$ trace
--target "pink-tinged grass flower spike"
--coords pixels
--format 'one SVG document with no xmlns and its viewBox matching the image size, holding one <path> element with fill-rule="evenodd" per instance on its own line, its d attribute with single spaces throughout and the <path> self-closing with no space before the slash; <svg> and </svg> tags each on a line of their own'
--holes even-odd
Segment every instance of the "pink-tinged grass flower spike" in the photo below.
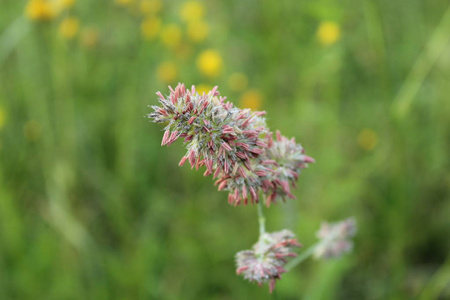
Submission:
<svg viewBox="0 0 450 300">
<path fill-rule="evenodd" d="M 353 242 L 351 239 L 356 233 L 357 229 L 356 224 L 356 220 L 353 218 L 348 218 L 348 219 L 335 223 L 331 223 L 323 222 L 320 229 L 317 233 L 317 237 L 321 240 L 320 244 L 316 247 L 314 255 L 317 259 L 324 258 L 324 259 L 335 258 L 342 256 L 343 254 L 351 252 L 353 248 Z"/>
<path fill-rule="evenodd" d="M 211 175 L 218 180 L 219 189 L 226 189 L 230 191 L 230 197 L 233 204 L 246 203 L 243 199 L 251 198 L 251 202 L 258 201 L 257 191 L 260 184 L 255 177 L 246 176 L 252 171 L 250 162 L 262 154 L 266 145 L 260 141 L 268 132 L 263 116 L 266 112 L 253 112 L 248 109 L 244 110 L 234 107 L 232 103 L 225 102 L 225 98 L 218 97 L 217 85 L 208 93 L 199 94 L 193 85 L 190 91 L 181 83 L 174 89 L 169 87 L 170 93 L 167 97 L 157 92 L 161 106 L 151 106 L 154 111 L 147 116 L 155 123 L 167 123 L 161 144 L 169 146 L 179 138 L 183 138 L 188 152 L 180 161 L 181 166 L 188 160 L 192 168 L 198 168 L 202 166 L 206 166 L 205 176 Z M 225 181 L 231 177 L 234 181 L 234 185 L 230 185 Z"/>
<path fill-rule="evenodd" d="M 308 163 L 315 163 L 314 159 L 304 154 L 305 151 L 300 144 L 296 143 L 294 138 L 289 139 L 283 136 L 277 130 L 275 141 L 272 137 L 272 133 L 266 135 L 264 141 L 260 140 L 260 145 L 264 145 L 264 152 L 259 156 L 251 160 L 250 170 L 247 174 L 246 178 L 258 183 L 258 186 L 252 186 L 252 191 L 257 191 L 262 190 L 266 197 L 266 205 L 270 206 L 271 203 L 275 203 L 277 199 L 295 198 L 290 189 L 296 187 L 296 182 L 300 174 L 302 169 L 307 167 Z M 226 186 L 233 188 L 235 184 L 235 178 L 226 177 L 219 180 L 218 182 L 222 182 L 226 181 Z M 232 204 L 235 199 L 232 194 L 230 200 Z"/>
<path fill-rule="evenodd" d="M 275 287 L 276 280 L 281 278 L 281 274 L 287 272 L 283 267 L 286 263 L 288 257 L 294 257 L 298 255 L 293 252 L 294 248 L 301 247 L 301 246 L 297 241 L 294 234 L 290 231 L 285 229 L 281 231 L 270 233 L 265 233 L 261 235 L 257 243 L 253 245 L 252 250 L 247 250 L 241 251 L 236 254 L 237 274 L 242 274 L 244 278 L 250 281 L 255 281 L 260 287 L 265 283 L 269 283 L 269 289 L 271 293 Z"/>
<path fill-rule="evenodd" d="M 270 134 L 267 138 L 267 142 L 268 146 L 265 150 L 264 154 L 261 158 L 261 164 L 267 167 L 267 174 L 262 181 L 262 189 L 268 196 L 266 200 L 267 207 L 278 198 L 285 199 L 286 197 L 291 198 L 295 198 L 291 191 L 291 187 L 295 188 L 296 184 L 295 183 L 301 173 L 301 169 L 306 168 L 308 163 L 315 163 L 314 159 L 304 154 L 306 152 L 301 145 L 297 143 L 294 138 L 289 139 L 281 135 L 279 131 L 277 131 L 275 141 Z"/>
<path fill-rule="evenodd" d="M 168 146 L 179 138 L 183 137 L 187 152 L 180 162 L 181 167 L 187 160 L 193 169 L 206 166 L 205 176 L 212 175 L 219 190 L 225 190 L 229 191 L 228 202 L 234 205 L 253 203 L 259 203 L 259 192 L 263 191 L 266 195 L 267 206 L 279 197 L 283 199 L 287 197 L 294 198 L 289 187 L 295 187 L 295 182 L 301 170 L 314 160 L 304 154 L 303 148 L 292 139 L 287 139 L 277 132 L 277 139 L 273 140 L 265 123 L 264 112 L 239 109 L 229 102 L 225 102 L 225 98 L 220 97 L 216 86 L 210 92 L 199 94 L 193 85 L 190 91 L 181 83 L 174 89 L 169 87 L 171 93 L 167 96 L 157 93 L 161 106 L 151 106 L 154 111 L 147 116 L 155 123 L 167 123 L 161 144 Z"/>
</svg>

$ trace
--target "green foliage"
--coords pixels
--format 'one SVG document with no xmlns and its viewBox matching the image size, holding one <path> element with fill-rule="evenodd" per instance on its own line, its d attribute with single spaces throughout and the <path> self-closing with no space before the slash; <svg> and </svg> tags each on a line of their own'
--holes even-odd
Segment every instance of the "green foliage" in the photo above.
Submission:
<svg viewBox="0 0 450 300">
<path fill-rule="evenodd" d="M 221 0 L 203 1 L 209 34 L 205 41 L 190 41 L 178 13 L 184 1 L 165 2 L 158 14 L 164 24 L 177 23 L 183 34 L 179 46 L 167 46 L 160 38 L 146 39 L 141 34 L 142 13 L 134 6 L 121 6 L 112 1 L 79 1 L 51 20 L 30 20 L 24 13 L 24 1 L 2 0 L 0 16 L 0 299 L 398 299 L 450 297 L 449 251 L 450 247 L 450 162 L 447 155 L 450 148 L 450 51 L 448 40 L 450 13 L 447 1 L 325 0 L 247 1 Z M 268 231 L 291 228 L 306 247 L 316 242 L 315 232 L 323 220 L 335 221 L 355 215 L 359 227 L 353 254 L 331 263 L 308 261 L 282 277 L 273 296 L 235 275 L 234 254 L 255 244 L 258 235 L 256 207 L 229 207 L 226 193 L 216 191 L 211 179 L 177 164 L 184 152 L 180 143 L 161 149 L 162 126 L 151 124 L 144 117 L 157 102 L 156 91 L 168 94 L 167 85 L 180 81 L 188 84 L 219 85 L 219 91 L 239 106 L 250 104 L 268 112 L 268 126 L 296 138 L 317 163 L 302 172 L 295 195 L 299 198 L 266 210 Z M 224 65 L 216 64 L 218 77 L 204 75 L 198 67 L 197 56 L 208 48 L 220 53 Z M 74 38 L 61 33 L 60 22 L 70 15 L 80 22 Z M 240 88 L 228 82 L 229 75 L 237 72 L 245 74 L 250 84 Z M 173 77 L 159 67 L 166 61 L 173 62 L 177 68 Z M 247 90 L 257 90 L 262 96 L 248 100 L 243 96 Z M 331 27 L 320 27 L 326 22 L 333 22 Z M 318 35 L 322 28 L 328 37 Z"/>
</svg>

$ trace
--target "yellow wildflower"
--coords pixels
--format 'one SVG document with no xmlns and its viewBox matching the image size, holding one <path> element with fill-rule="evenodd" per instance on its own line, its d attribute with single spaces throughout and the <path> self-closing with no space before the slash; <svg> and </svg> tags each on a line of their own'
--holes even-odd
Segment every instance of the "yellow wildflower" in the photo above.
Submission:
<svg viewBox="0 0 450 300">
<path fill-rule="evenodd" d="M 0 108 L 0 130 L 2 129 L 5 123 L 6 119 L 6 114 L 3 108 L 1 106 Z"/>
<path fill-rule="evenodd" d="M 160 64 L 157 69 L 157 76 L 158 80 L 162 82 L 167 84 L 172 83 L 176 80 L 178 72 L 178 67 L 175 63 L 170 61 L 167 61 Z"/>
<path fill-rule="evenodd" d="M 27 140 L 32 142 L 36 141 L 40 138 L 42 130 L 40 125 L 37 121 L 31 120 L 27 122 L 26 122 L 23 128 L 24 135 Z"/>
<path fill-rule="evenodd" d="M 62 37 L 67 39 L 71 39 L 78 33 L 79 27 L 79 20 L 73 17 L 66 17 L 61 23 L 59 27 L 59 33 Z"/>
<path fill-rule="evenodd" d="M 185 21 L 188 22 L 196 21 L 201 20 L 204 14 L 204 6 L 198 1 L 189 1 L 184 3 L 180 11 L 180 18 Z"/>
<path fill-rule="evenodd" d="M 152 39 L 156 38 L 160 30 L 161 26 L 161 21 L 159 18 L 151 17 L 141 22 L 141 31 L 144 37 L 148 39 Z"/>
<path fill-rule="evenodd" d="M 249 108 L 253 110 L 257 110 L 261 108 L 263 99 L 262 93 L 258 90 L 256 89 L 252 89 L 247 91 L 241 96 L 240 101 L 240 107 L 245 108 Z"/>
<path fill-rule="evenodd" d="M 211 90 L 212 90 L 213 87 L 207 84 L 200 84 L 195 86 L 196 90 L 199 94 L 207 93 Z"/>
<path fill-rule="evenodd" d="M 160 0 L 144 0 L 140 1 L 139 9 L 142 14 L 155 14 L 159 12 L 161 10 L 162 6 L 162 1 Z"/>
<path fill-rule="evenodd" d="M 86 27 L 88 28 L 84 28 L 81 32 L 80 43 L 84 46 L 89 48 L 93 48 L 94 47 L 98 44 L 99 38 L 99 33 L 97 29 L 93 27 Z"/>
<path fill-rule="evenodd" d="M 179 26 L 175 24 L 171 24 L 167 25 L 162 28 L 160 36 L 162 43 L 168 47 L 173 48 L 177 47 L 180 43 L 181 41 L 182 34 L 181 30 Z"/>
<path fill-rule="evenodd" d="M 245 74 L 236 72 L 237 73 L 233 73 L 229 76 L 228 81 L 229 88 L 234 91 L 240 91 L 244 90 L 247 86 L 248 84 L 248 80 L 246 75 Z"/>
<path fill-rule="evenodd" d="M 377 134 L 374 130 L 370 129 L 363 129 L 358 135 L 358 136 L 357 140 L 360 147 L 365 150 L 369 151 L 373 149 L 377 145 L 378 141 L 378 136 Z"/>
<path fill-rule="evenodd" d="M 50 2 L 45 0 L 31 0 L 27 3 L 26 8 L 26 15 L 32 20 L 49 20 L 53 19 L 56 15 L 56 11 L 54 6 L 52 6 Z"/>
<path fill-rule="evenodd" d="M 208 35 L 209 31 L 209 27 L 207 23 L 203 21 L 193 21 L 188 24 L 187 30 L 187 34 L 190 39 L 195 42 L 199 42 L 205 40 Z"/>
<path fill-rule="evenodd" d="M 205 75 L 211 77 L 215 77 L 219 75 L 222 70 L 223 65 L 223 61 L 221 55 L 216 51 L 211 49 L 203 51 L 198 57 L 197 60 L 197 66 L 200 72 Z"/>
<path fill-rule="evenodd" d="M 340 25 L 335 22 L 327 21 L 320 24 L 316 34 L 319 41 L 322 45 L 327 46 L 331 45 L 338 41 L 340 37 Z"/>
</svg>

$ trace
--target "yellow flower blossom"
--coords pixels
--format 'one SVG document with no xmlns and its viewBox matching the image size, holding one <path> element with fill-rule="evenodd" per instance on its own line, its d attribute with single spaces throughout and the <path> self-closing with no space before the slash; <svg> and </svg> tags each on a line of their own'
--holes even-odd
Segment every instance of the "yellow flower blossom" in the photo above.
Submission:
<svg viewBox="0 0 450 300">
<path fill-rule="evenodd" d="M 157 69 L 157 76 L 158 80 L 162 82 L 167 84 L 175 82 L 176 79 L 178 74 L 178 67 L 176 63 L 169 61 L 167 61 L 160 64 Z"/>
<path fill-rule="evenodd" d="M 340 29 L 340 25 L 335 22 L 327 21 L 320 24 L 316 34 L 319 41 L 322 45 L 327 46 L 331 45 L 338 41 L 340 37 L 341 34 Z"/>
<path fill-rule="evenodd" d="M 219 75 L 222 70 L 223 65 L 223 61 L 221 56 L 217 51 L 210 49 L 204 51 L 198 56 L 197 61 L 197 67 L 201 73 L 207 76 L 211 77 L 215 77 Z"/>
<path fill-rule="evenodd" d="M 2 129 L 6 121 L 6 114 L 3 108 L 1 106 L 0 109 L 0 130 Z"/>
<path fill-rule="evenodd" d="M 195 42 L 200 42 L 206 39 L 208 35 L 209 31 L 209 27 L 207 23 L 203 21 L 193 21 L 188 24 L 187 31 L 187 35 L 189 39 Z"/>
<path fill-rule="evenodd" d="M 26 139 L 31 142 L 37 141 L 41 136 L 42 130 L 40 125 L 37 121 L 31 120 L 27 122 L 26 122 L 23 128 L 23 132 Z"/>
<path fill-rule="evenodd" d="M 162 28 L 160 36 L 161 40 L 162 43 L 166 46 L 170 48 L 174 48 L 178 46 L 179 46 L 180 42 L 181 42 L 182 34 L 180 27 L 176 24 L 168 24 Z"/>
<path fill-rule="evenodd" d="M 73 17 L 66 17 L 61 23 L 59 27 L 59 33 L 62 37 L 67 39 L 71 39 L 78 33 L 79 27 L 79 20 Z"/>
<path fill-rule="evenodd" d="M 259 90 L 255 89 L 251 89 L 247 91 L 240 97 L 240 107 L 245 108 L 249 108 L 253 110 L 258 110 L 262 107 L 263 98 L 262 94 Z"/>
<path fill-rule="evenodd" d="M 161 20 L 155 17 L 151 17 L 146 19 L 141 23 L 141 31 L 143 36 L 148 39 L 154 39 L 157 37 L 161 27 Z"/>
<path fill-rule="evenodd" d="M 378 136 L 376 132 L 374 130 L 370 129 L 363 129 L 358 135 L 357 139 L 359 146 L 363 149 L 367 151 L 369 151 L 375 148 L 378 143 Z"/>
<path fill-rule="evenodd" d="M 26 16 L 32 20 L 49 20 L 53 19 L 56 15 L 57 13 L 55 7 L 49 1 L 43 0 L 31 0 L 27 3 L 25 11 L 26 12 Z"/>
<path fill-rule="evenodd" d="M 142 14 L 155 14 L 159 12 L 161 10 L 162 6 L 162 1 L 160 0 L 142 0 L 139 5 L 139 9 Z"/>
<path fill-rule="evenodd" d="M 82 30 L 81 33 L 80 41 L 81 45 L 82 45 L 86 47 L 91 48 L 95 47 L 98 43 L 99 39 L 99 32 L 96 28 L 92 27 L 87 27 Z"/>
<path fill-rule="evenodd" d="M 180 13 L 180 18 L 185 21 L 188 22 L 197 21 L 202 19 L 204 14 L 204 6 L 198 1 L 187 1 L 189 2 L 185 2 L 181 8 Z"/>
<path fill-rule="evenodd" d="M 199 94 L 207 93 L 211 90 L 212 90 L 213 87 L 207 84 L 200 84 L 195 86 L 196 90 Z"/>
<path fill-rule="evenodd" d="M 246 75 L 242 73 L 236 72 L 230 75 L 228 79 L 228 85 L 231 90 L 236 91 L 241 91 L 248 87 L 248 80 Z"/>
</svg>

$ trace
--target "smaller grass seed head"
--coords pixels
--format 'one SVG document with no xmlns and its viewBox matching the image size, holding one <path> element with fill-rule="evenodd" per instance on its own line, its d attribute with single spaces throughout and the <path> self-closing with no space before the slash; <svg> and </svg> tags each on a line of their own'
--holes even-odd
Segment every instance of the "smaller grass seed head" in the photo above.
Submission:
<svg viewBox="0 0 450 300">
<path fill-rule="evenodd" d="M 237 275 L 243 274 L 244 278 L 250 281 L 255 281 L 260 287 L 265 283 L 269 283 L 269 289 L 271 294 L 275 286 L 276 280 L 281 278 L 281 274 L 288 272 L 283 267 L 286 263 L 288 258 L 298 256 L 293 251 L 295 248 L 302 247 L 297 241 L 294 234 L 290 231 L 286 229 L 278 232 L 268 233 L 261 235 L 257 243 L 253 245 L 252 250 L 246 250 L 236 253 Z"/>
<path fill-rule="evenodd" d="M 316 249 L 314 255 L 318 259 L 322 258 L 324 259 L 337 258 L 343 255 L 352 251 L 353 247 L 353 242 L 351 239 L 356 233 L 357 230 L 355 218 L 352 217 L 342 221 L 334 223 L 323 222 L 319 230 L 316 235 L 322 241 Z"/>
</svg>

